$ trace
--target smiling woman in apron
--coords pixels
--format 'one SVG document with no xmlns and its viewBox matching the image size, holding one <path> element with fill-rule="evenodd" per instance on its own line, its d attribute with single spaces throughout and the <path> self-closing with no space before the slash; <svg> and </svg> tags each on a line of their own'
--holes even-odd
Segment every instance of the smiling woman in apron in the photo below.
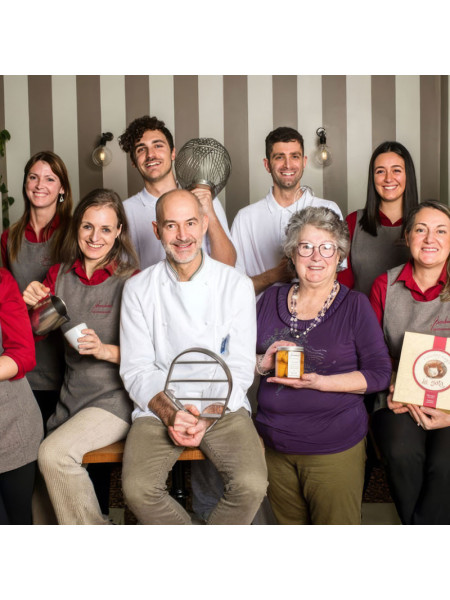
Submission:
<svg viewBox="0 0 450 600">
<path fill-rule="evenodd" d="M 98 189 L 91 192 L 77 206 L 61 252 L 62 262 L 50 268 L 43 283 L 33 282 L 24 291 L 24 302 L 32 306 L 50 293 L 59 296 L 66 304 L 70 321 L 61 327 L 64 334 L 75 326 L 82 325 L 73 347 L 65 340 L 66 371 L 60 397 L 54 413 L 48 421 L 48 435 L 40 447 L 38 461 L 58 523 L 63 524 L 108 524 L 102 514 L 91 481 L 82 463 L 83 455 L 87 452 L 124 438 L 129 428 L 132 405 L 120 378 L 119 320 L 122 291 L 125 282 L 137 269 L 138 261 L 129 239 L 127 221 L 119 196 L 111 190 Z M 42 515 L 42 504 L 36 501 L 34 515 L 36 521 L 48 522 Z"/>
<path fill-rule="evenodd" d="M 12 273 L 18 284 L 21 293 L 32 280 L 42 282 L 50 266 L 59 261 L 59 252 L 64 234 L 69 226 L 72 209 L 72 194 L 66 166 L 59 156 L 49 151 L 42 151 L 33 155 L 25 165 L 22 191 L 25 205 L 23 216 L 10 228 L 4 231 L 1 237 L 1 249 L 3 266 Z M 40 408 L 45 427 L 47 420 L 54 410 L 59 394 L 64 372 L 62 336 L 57 330 L 45 338 L 36 341 L 36 367 L 26 375 Z"/>
<path fill-rule="evenodd" d="M 433 200 L 425 200 L 410 212 L 405 223 L 405 236 L 411 256 L 408 262 L 388 271 L 376 279 L 371 289 L 370 302 L 383 329 L 395 372 L 401 355 L 405 331 L 427 334 L 446 338 L 450 337 L 450 330 L 446 327 L 450 320 L 450 207 Z M 394 385 L 386 397 L 387 406 L 375 411 L 372 417 L 372 430 L 386 470 L 391 493 L 398 513 L 402 523 L 408 525 L 450 525 L 450 416 L 447 412 L 426 406 L 417 406 L 393 401 Z"/>
<path fill-rule="evenodd" d="M 374 150 L 369 164 L 367 196 L 364 208 L 349 214 L 346 218 L 350 233 L 351 247 L 347 268 L 339 273 L 338 281 L 350 288 L 364 293 L 368 296 L 375 278 L 389 269 L 406 262 L 409 257 L 409 251 L 402 237 L 402 224 L 409 211 L 419 204 L 414 162 L 409 152 L 401 143 L 394 141 L 385 141 Z"/>
</svg>

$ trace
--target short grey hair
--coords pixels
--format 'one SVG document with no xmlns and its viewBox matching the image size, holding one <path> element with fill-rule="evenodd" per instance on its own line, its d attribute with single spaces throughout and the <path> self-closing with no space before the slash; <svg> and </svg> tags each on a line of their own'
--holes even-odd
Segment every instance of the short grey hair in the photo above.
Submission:
<svg viewBox="0 0 450 600">
<path fill-rule="evenodd" d="M 339 215 L 331 209 L 322 206 L 320 207 L 307 207 L 293 214 L 285 230 L 286 238 L 283 246 L 283 250 L 286 256 L 291 259 L 295 254 L 301 233 L 305 226 L 310 225 L 319 229 L 324 230 L 330 233 L 337 246 L 339 255 L 339 264 L 348 256 L 350 248 L 350 239 L 348 227 L 346 222 L 340 219 Z"/>
</svg>

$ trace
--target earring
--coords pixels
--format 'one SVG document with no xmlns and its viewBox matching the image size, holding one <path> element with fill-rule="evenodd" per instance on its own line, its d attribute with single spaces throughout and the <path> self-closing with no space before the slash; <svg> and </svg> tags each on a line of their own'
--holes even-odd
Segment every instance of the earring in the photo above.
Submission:
<svg viewBox="0 0 450 600">
<path fill-rule="evenodd" d="M 58 199 L 59 203 L 65 202 L 64 201 L 64 194 L 59 194 Z"/>
</svg>

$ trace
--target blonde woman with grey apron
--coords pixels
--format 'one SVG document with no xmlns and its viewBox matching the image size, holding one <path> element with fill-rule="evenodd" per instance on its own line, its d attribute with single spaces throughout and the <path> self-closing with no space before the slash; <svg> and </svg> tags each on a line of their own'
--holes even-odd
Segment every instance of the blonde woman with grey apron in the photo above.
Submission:
<svg viewBox="0 0 450 600">
<path fill-rule="evenodd" d="M 59 400 L 54 413 L 48 421 L 48 434 L 39 451 L 38 462 L 58 524 L 108 524 L 108 520 L 103 517 L 92 483 L 82 463 L 84 453 L 125 438 L 129 428 L 132 406 L 119 375 L 120 350 L 119 345 L 119 320 L 122 291 L 125 282 L 137 269 L 137 259 L 128 237 L 128 228 L 120 197 L 111 190 L 98 189 L 88 194 L 76 208 L 69 231 L 62 247 L 62 263 L 51 267 L 43 283 L 33 282 L 24 291 L 24 301 L 32 306 L 51 292 L 64 299 L 71 321 L 62 326 L 63 333 L 78 325 L 83 324 L 73 347 L 65 338 L 65 355 L 66 369 Z M 33 510 L 35 523 L 52 521 L 52 515 L 45 510 L 44 491 L 40 490 L 36 495 Z"/>
<path fill-rule="evenodd" d="M 405 331 L 420 333 L 446 338 L 450 337 L 450 208 L 434 200 L 425 200 L 409 214 L 405 224 L 405 235 L 411 254 L 411 260 L 378 277 L 372 286 L 370 301 L 384 332 L 387 345 L 396 371 L 401 354 Z M 394 388 L 393 384 L 386 399 L 387 406 L 374 412 L 372 419 L 372 430 L 385 466 L 392 497 L 402 523 L 406 525 L 450 525 L 450 414 L 436 408 L 394 402 L 392 395 Z"/>
</svg>

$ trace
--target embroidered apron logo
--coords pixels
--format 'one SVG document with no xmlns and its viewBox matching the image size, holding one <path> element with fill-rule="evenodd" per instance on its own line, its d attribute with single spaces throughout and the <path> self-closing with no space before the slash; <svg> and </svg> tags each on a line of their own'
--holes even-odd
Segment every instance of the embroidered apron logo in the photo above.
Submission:
<svg viewBox="0 0 450 600">
<path fill-rule="evenodd" d="M 444 320 L 440 320 L 440 317 L 438 316 L 433 323 L 431 327 L 431 331 L 449 331 L 450 329 L 450 320 L 449 320 L 445 317 L 444 316 Z"/>
<path fill-rule="evenodd" d="M 103 304 L 99 302 L 98 302 L 91 308 L 90 313 L 93 314 L 102 314 L 107 315 L 111 313 L 112 307 L 114 305 L 107 303 L 109 304 Z"/>
<path fill-rule="evenodd" d="M 42 255 L 40 259 L 39 264 L 44 267 L 49 267 L 52 265 L 51 260 L 49 255 Z"/>
</svg>

